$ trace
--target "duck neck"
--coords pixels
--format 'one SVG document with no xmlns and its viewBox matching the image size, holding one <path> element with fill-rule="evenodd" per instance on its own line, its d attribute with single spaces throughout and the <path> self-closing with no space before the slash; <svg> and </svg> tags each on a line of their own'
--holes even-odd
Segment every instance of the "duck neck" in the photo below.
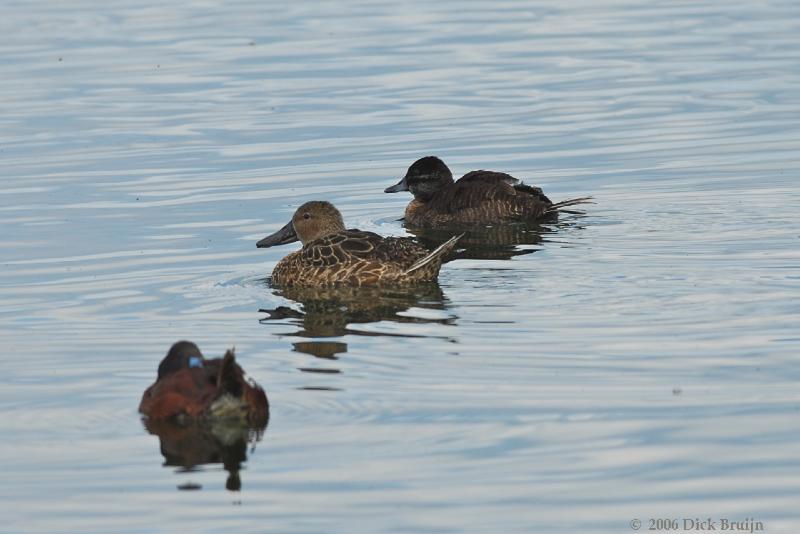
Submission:
<svg viewBox="0 0 800 534">
<path fill-rule="evenodd" d="M 304 248 L 308 243 L 345 231 L 345 227 L 343 221 L 336 221 L 326 225 L 315 232 L 311 232 L 313 237 L 304 239 L 300 239 Z"/>
</svg>

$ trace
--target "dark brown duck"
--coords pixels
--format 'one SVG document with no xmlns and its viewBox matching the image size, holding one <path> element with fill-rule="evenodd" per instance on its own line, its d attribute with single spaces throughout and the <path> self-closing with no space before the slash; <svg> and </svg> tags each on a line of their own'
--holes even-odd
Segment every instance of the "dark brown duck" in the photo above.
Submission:
<svg viewBox="0 0 800 534">
<path fill-rule="evenodd" d="M 453 237 L 435 250 L 430 251 L 410 238 L 386 238 L 371 232 L 345 228 L 341 214 L 331 203 L 323 201 L 311 201 L 300 206 L 288 224 L 275 233 L 259 241 L 256 246 L 260 248 L 301 241 L 304 247 L 290 254 L 278 262 L 272 273 L 272 284 L 279 286 L 324 286 L 342 284 L 358 286 L 376 284 L 404 284 L 432 281 L 438 277 L 443 257 L 452 249 L 460 236 Z"/>
<path fill-rule="evenodd" d="M 591 197 L 584 197 L 553 203 L 540 188 L 524 184 L 519 180 L 505 173 L 483 170 L 471 171 L 455 182 L 449 169 L 439 157 L 429 156 L 418 160 L 411 165 L 403 179 L 395 185 L 384 189 L 388 193 L 409 191 L 415 196 L 405 210 L 405 222 L 412 226 L 427 227 L 451 224 L 494 224 L 510 222 L 533 221 L 556 215 L 558 211 L 566 207 L 589 202 Z"/>
</svg>

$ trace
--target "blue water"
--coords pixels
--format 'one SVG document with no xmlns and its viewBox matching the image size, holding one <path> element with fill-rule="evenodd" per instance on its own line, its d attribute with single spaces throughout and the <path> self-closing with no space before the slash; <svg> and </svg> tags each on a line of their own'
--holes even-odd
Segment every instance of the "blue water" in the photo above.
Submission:
<svg viewBox="0 0 800 534">
<path fill-rule="evenodd" d="M 761 521 L 769 534 L 800 532 L 800 364 L 800 4 L 791 1 L 715 2 L 568 1 L 564 2 L 182 2 L 6 2 L 0 22 L 0 132 L 0 334 L 6 354 L 0 361 L 0 532 L 262 531 L 296 533 L 631 532 L 631 520 L 702 518 Z M 254 242 L 284 225 L 296 207 L 310 199 L 328 199 L 341 210 L 349 227 L 405 236 L 400 218 L 410 196 L 383 194 L 418 156 L 442 156 L 457 176 L 477 168 L 500 170 L 542 187 L 553 200 L 592 194 L 596 203 L 492 254 L 466 254 L 443 267 L 438 285 L 411 292 L 370 292 L 331 299 L 273 291 L 266 280 L 275 263 L 297 245 L 257 250 Z M 235 345 L 239 362 L 268 392 L 272 417 L 264 435 L 247 448 L 239 492 L 227 490 L 224 465 L 166 466 L 157 436 L 147 433 L 137 413 L 139 399 L 171 343 L 191 338 L 212 358 Z"/>
</svg>

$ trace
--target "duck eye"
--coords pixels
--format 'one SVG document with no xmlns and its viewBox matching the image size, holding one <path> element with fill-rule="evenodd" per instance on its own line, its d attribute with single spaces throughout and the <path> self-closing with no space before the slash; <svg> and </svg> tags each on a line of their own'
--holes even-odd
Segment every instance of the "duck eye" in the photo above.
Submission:
<svg viewBox="0 0 800 534">
<path fill-rule="evenodd" d="M 308 213 L 304 213 L 303 216 L 304 219 L 310 219 L 311 217 L 312 216 Z"/>
</svg>

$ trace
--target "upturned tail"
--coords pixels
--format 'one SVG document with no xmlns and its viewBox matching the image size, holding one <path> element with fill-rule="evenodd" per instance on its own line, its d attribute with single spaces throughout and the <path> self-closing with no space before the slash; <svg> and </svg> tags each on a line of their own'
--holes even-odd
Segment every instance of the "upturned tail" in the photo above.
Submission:
<svg viewBox="0 0 800 534">
<path fill-rule="evenodd" d="M 418 261 L 405 271 L 404 274 L 409 274 L 435 261 L 441 261 L 441 258 L 452 250 L 457 242 L 464 234 L 460 234 L 462 235 L 454 236 L 427 255 Z"/>
<path fill-rule="evenodd" d="M 238 371 L 238 366 L 236 366 L 234 349 L 229 349 L 225 354 L 219 372 L 217 383 L 218 388 L 228 393 L 237 398 L 242 396 L 242 389 L 240 373 Z"/>
<path fill-rule="evenodd" d="M 555 203 L 549 206 L 545 212 L 546 213 L 553 213 L 561 211 L 564 211 L 568 213 L 576 213 L 572 211 L 563 210 L 563 208 L 576 205 L 585 204 L 593 204 L 593 197 L 589 196 L 587 197 L 582 197 L 570 199 Z"/>
</svg>

